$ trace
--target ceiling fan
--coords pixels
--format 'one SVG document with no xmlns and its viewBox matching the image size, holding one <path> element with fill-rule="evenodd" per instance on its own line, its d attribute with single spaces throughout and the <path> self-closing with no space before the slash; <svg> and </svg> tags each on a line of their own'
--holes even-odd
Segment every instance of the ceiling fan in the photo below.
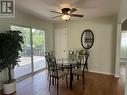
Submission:
<svg viewBox="0 0 127 95">
<path fill-rule="evenodd" d="M 61 12 L 53 11 L 49 11 L 51 12 L 60 14 L 60 15 L 52 17 L 53 18 L 62 17 L 62 19 L 66 21 L 70 20 L 70 17 L 82 17 L 80 18 L 84 17 L 84 15 L 76 14 L 72 14 L 76 11 L 78 10 L 75 8 L 63 8 L 62 7 Z"/>
</svg>

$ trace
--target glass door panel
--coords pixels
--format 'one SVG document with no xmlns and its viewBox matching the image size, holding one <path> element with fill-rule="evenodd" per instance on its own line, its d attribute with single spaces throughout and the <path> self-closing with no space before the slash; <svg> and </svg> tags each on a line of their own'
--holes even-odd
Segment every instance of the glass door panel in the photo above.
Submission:
<svg viewBox="0 0 127 95">
<path fill-rule="evenodd" d="M 127 32 L 123 32 L 121 36 L 121 53 L 120 57 L 125 58 L 127 57 Z"/>
<path fill-rule="evenodd" d="M 21 59 L 20 57 L 21 62 L 19 62 L 19 66 L 14 69 L 14 77 L 17 78 L 21 77 L 28 74 L 32 72 L 31 59 L 31 42 L 30 38 L 31 40 L 30 33 L 30 28 L 23 27 L 17 26 L 13 26 L 12 24 L 11 29 L 12 30 L 18 30 L 22 32 L 24 40 L 24 44 L 22 45 L 23 49 L 22 53 L 21 54 Z"/>
<path fill-rule="evenodd" d="M 46 67 L 45 62 L 44 56 L 43 56 L 45 49 L 45 32 L 43 30 L 33 29 L 32 30 L 32 38 L 33 42 L 32 40 L 33 44 L 32 47 L 33 45 L 33 62 L 34 66 L 33 64 L 34 68 L 34 71 L 37 71 L 45 67 Z"/>
</svg>

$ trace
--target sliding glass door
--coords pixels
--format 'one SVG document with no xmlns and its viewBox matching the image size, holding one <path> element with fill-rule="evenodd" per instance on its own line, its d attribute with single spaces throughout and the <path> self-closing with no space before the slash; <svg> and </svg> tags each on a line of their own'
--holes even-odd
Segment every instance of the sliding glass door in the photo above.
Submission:
<svg viewBox="0 0 127 95">
<path fill-rule="evenodd" d="M 127 31 L 126 31 L 122 33 L 121 36 L 121 53 L 120 57 L 123 58 L 127 58 Z"/>
<path fill-rule="evenodd" d="M 33 60 L 34 66 L 33 64 L 34 68 L 34 71 L 37 71 L 45 67 L 45 62 L 43 54 L 44 54 L 45 48 L 45 32 L 43 30 L 33 29 L 32 30 L 32 38 L 33 42 L 32 40 L 33 44 Z"/>
<path fill-rule="evenodd" d="M 24 40 L 24 44 L 22 46 L 23 50 L 21 54 L 21 59 L 20 57 L 21 62 L 19 62 L 19 66 L 17 66 L 14 70 L 14 76 L 16 79 L 22 77 L 26 75 L 42 69 L 43 67 L 44 69 L 46 65 L 45 64 L 45 60 L 43 55 L 45 50 L 45 31 L 31 28 L 24 27 L 11 25 L 11 30 L 18 30 L 22 32 Z"/>
<path fill-rule="evenodd" d="M 19 62 L 19 66 L 15 68 L 14 73 L 15 78 L 19 78 L 19 77 L 23 76 L 32 72 L 31 63 L 31 42 L 30 38 L 31 40 L 30 35 L 30 29 L 25 27 L 15 26 L 11 26 L 11 30 L 18 30 L 22 32 L 24 40 L 24 44 L 22 46 L 23 50 L 21 54 L 21 59 L 20 57 L 21 62 Z"/>
</svg>

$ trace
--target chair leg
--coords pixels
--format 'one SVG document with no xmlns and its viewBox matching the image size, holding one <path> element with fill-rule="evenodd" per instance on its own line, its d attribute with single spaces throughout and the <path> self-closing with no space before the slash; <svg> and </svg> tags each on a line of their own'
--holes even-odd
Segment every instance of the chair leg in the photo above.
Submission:
<svg viewBox="0 0 127 95">
<path fill-rule="evenodd" d="M 84 81 L 84 76 L 82 76 L 82 80 L 83 88 L 84 90 L 85 79 Z"/>
<path fill-rule="evenodd" d="M 74 75 L 72 73 L 72 80 L 73 82 Z"/>
<path fill-rule="evenodd" d="M 69 73 L 69 68 L 68 71 Z"/>
<path fill-rule="evenodd" d="M 77 80 L 79 80 L 79 75 L 77 75 Z"/>
<path fill-rule="evenodd" d="M 50 75 L 49 84 L 49 90 L 50 92 L 51 81 L 51 77 Z"/>
<path fill-rule="evenodd" d="M 66 79 L 67 89 L 68 87 L 68 78 L 66 74 Z"/>
<path fill-rule="evenodd" d="M 57 95 L 58 95 L 58 91 L 59 83 L 58 78 L 57 80 Z"/>
</svg>

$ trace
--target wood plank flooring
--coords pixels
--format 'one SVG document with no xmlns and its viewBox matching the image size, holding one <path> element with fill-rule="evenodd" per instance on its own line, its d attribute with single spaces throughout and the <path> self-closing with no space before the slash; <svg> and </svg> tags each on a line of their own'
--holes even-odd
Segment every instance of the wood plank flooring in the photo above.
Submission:
<svg viewBox="0 0 127 95">
<path fill-rule="evenodd" d="M 61 79 L 59 83 L 60 83 L 59 88 L 59 95 L 124 95 L 124 83 L 123 79 L 119 79 L 112 77 L 114 76 L 100 74 L 94 73 L 87 73 L 86 76 L 85 89 L 82 89 L 82 86 L 81 81 L 80 81 L 75 78 L 74 77 L 73 86 L 73 90 L 70 90 L 66 85 L 65 79 Z M 46 70 L 44 71 L 39 73 L 35 75 L 17 83 L 17 91 L 15 95 L 56 95 L 56 86 L 51 85 L 51 91 L 48 90 L 48 83 L 49 81 L 47 79 L 47 72 Z M 68 78 L 69 80 L 69 77 Z"/>
</svg>

